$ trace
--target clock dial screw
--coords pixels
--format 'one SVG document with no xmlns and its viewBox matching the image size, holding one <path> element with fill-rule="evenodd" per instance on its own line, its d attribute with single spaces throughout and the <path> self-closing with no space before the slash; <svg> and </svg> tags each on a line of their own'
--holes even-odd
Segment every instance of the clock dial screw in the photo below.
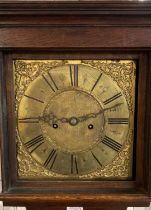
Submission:
<svg viewBox="0 0 151 210">
<path fill-rule="evenodd" d="M 53 124 L 53 128 L 56 128 L 54 129 L 58 128 L 58 124 Z"/>
<path fill-rule="evenodd" d="M 91 124 L 89 124 L 88 127 L 88 129 L 93 129 L 94 126 Z"/>
</svg>

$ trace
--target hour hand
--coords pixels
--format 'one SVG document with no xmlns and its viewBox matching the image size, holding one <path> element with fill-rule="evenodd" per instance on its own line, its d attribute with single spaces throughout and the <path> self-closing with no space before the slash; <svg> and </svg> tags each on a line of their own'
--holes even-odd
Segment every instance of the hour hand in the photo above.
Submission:
<svg viewBox="0 0 151 210">
<path fill-rule="evenodd" d="M 74 116 L 70 117 L 67 118 L 67 117 L 58 118 L 55 114 L 51 113 L 47 115 L 42 116 L 40 119 L 49 124 L 49 125 L 55 127 L 53 128 L 57 128 L 58 126 L 58 122 L 64 123 L 68 123 L 72 126 L 76 126 L 79 123 L 87 120 L 91 118 L 95 118 L 99 115 L 103 114 L 104 112 L 108 110 L 115 109 L 121 105 L 123 104 L 121 103 L 119 103 L 115 105 L 114 106 L 99 110 L 99 111 L 95 113 L 91 113 L 83 115 L 78 117 Z"/>
<path fill-rule="evenodd" d="M 64 123 L 68 123 L 70 119 L 71 118 L 64 118 L 66 117 L 59 118 L 54 114 L 51 112 L 51 113 L 47 115 L 43 115 L 40 119 L 45 122 L 47 123 L 54 128 L 58 128 L 58 124 L 59 122 Z"/>
</svg>

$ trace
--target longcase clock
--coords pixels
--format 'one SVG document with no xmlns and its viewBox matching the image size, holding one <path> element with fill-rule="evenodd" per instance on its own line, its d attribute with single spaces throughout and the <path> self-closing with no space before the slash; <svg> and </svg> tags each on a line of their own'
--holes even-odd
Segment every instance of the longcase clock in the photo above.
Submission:
<svg viewBox="0 0 151 210">
<path fill-rule="evenodd" d="M 23 205 L 30 209 L 54 209 L 64 210 L 68 207 L 83 207 L 84 210 L 125 209 L 129 206 L 148 206 L 150 201 L 150 175 L 151 146 L 150 131 L 150 90 L 151 76 L 150 61 L 151 55 L 150 51 L 151 45 L 150 39 L 151 33 L 150 25 L 151 3 L 147 2 L 84 2 L 38 2 L 25 2 L 18 1 L 10 3 L 0 3 L 0 35 L 0 47 L 1 105 L 0 109 L 1 117 L 0 131 L 1 141 L 3 191 L 0 195 L 0 199 L 4 201 L 4 205 Z"/>
</svg>

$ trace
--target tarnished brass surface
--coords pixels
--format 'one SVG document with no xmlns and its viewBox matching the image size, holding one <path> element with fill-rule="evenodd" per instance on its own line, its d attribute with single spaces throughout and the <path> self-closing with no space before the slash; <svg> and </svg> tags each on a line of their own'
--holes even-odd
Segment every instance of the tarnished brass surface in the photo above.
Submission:
<svg viewBox="0 0 151 210">
<path fill-rule="evenodd" d="M 136 68 L 135 61 L 131 60 L 35 60 L 14 60 L 15 83 L 16 103 L 16 121 L 17 123 L 16 132 L 18 170 L 18 176 L 22 179 L 38 178 L 85 179 L 92 179 L 96 178 L 109 179 L 129 179 L 132 177 L 133 141 L 135 94 L 135 80 Z"/>
</svg>

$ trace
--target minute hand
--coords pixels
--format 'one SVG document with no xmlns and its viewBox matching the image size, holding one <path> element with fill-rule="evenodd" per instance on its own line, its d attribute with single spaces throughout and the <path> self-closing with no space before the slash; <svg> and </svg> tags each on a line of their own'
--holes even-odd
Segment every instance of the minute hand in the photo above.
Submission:
<svg viewBox="0 0 151 210">
<path fill-rule="evenodd" d="M 103 113 L 108 110 L 115 108 L 121 105 L 122 104 L 124 103 L 119 103 L 115 105 L 114 106 L 103 109 L 102 108 L 99 112 L 95 113 L 92 113 L 77 117 L 78 121 L 81 122 L 85 121 L 91 118 L 95 118 L 99 115 Z"/>
</svg>

